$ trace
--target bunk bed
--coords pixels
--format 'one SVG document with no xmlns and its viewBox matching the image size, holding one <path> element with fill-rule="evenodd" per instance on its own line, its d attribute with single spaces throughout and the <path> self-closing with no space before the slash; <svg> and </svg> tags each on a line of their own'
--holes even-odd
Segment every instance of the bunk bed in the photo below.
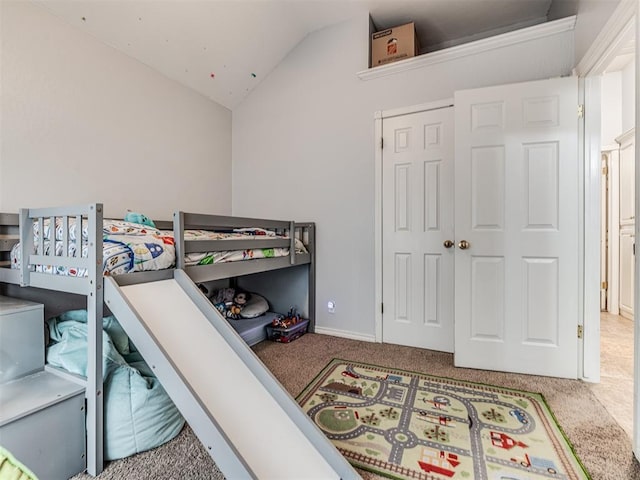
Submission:
<svg viewBox="0 0 640 480">
<path fill-rule="evenodd" d="M 56 374 L 83 386 L 86 400 L 86 468 L 88 473 L 95 476 L 102 471 L 104 462 L 103 425 L 104 408 L 102 319 L 104 315 L 103 238 L 104 221 L 102 204 L 96 203 L 82 206 L 34 209 L 22 209 L 19 214 L 0 214 L 0 283 L 38 288 L 36 298 L 43 298 L 43 303 L 58 297 L 54 292 L 64 292 L 86 298 L 87 350 L 87 370 L 84 378 L 55 369 L 50 369 Z M 195 284 L 224 281 L 235 285 L 243 278 L 249 279 L 265 273 L 294 267 L 304 269 L 307 285 L 305 313 L 310 319 L 309 330 L 314 329 L 315 295 L 315 227 L 313 223 L 302 223 L 177 212 L 173 220 L 173 230 L 164 230 L 163 235 L 175 238 L 175 268 L 184 270 Z M 173 268 L 114 275 L 122 285 L 151 282 L 170 278 Z M 238 238 L 228 234 L 234 230 L 259 228 L 274 233 L 267 235 L 252 235 Z M 85 236 L 78 235 L 85 243 L 82 248 L 70 248 L 74 235 L 72 225 L 82 225 Z M 57 248 L 46 248 L 45 242 L 34 238 L 34 231 L 46 233 Z M 21 261 L 18 268 L 12 268 L 11 252 L 18 242 Z M 244 252 L 238 257 L 243 261 L 225 261 L 230 257 L 220 252 Z M 167 228 L 169 223 L 160 222 L 157 227 Z M 47 230 L 47 223 L 58 228 Z M 218 262 L 214 258 L 222 256 L 224 261 Z M 212 236 L 202 232 L 219 232 Z M 263 255 L 253 254 L 261 251 L 268 251 Z M 71 268 L 76 274 L 67 274 Z M 200 261 L 193 262 L 194 255 Z"/>
</svg>

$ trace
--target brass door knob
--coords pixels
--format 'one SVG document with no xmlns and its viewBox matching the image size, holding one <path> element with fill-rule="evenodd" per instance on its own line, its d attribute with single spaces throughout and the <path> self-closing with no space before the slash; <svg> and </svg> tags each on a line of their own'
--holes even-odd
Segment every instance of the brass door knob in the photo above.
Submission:
<svg viewBox="0 0 640 480">
<path fill-rule="evenodd" d="M 443 243 L 444 247 L 448 249 L 454 246 L 454 242 L 450 240 L 445 240 Z"/>
<path fill-rule="evenodd" d="M 461 240 L 458 245 L 458 247 L 462 250 L 464 250 L 470 248 L 470 244 L 469 242 L 465 240 Z"/>
</svg>

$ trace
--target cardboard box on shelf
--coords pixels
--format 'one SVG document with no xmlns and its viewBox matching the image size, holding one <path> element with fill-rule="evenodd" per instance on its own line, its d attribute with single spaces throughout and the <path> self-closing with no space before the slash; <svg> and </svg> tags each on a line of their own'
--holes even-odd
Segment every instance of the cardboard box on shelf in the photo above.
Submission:
<svg viewBox="0 0 640 480">
<path fill-rule="evenodd" d="M 415 30 L 414 22 L 383 30 L 372 34 L 371 45 L 371 66 L 374 67 L 413 57 L 418 55 L 419 48 Z"/>
</svg>

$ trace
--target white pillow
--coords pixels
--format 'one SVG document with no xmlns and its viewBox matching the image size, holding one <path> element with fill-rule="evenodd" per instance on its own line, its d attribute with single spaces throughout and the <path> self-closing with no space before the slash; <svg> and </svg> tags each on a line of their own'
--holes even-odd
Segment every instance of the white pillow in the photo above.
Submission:
<svg viewBox="0 0 640 480">
<path fill-rule="evenodd" d="M 269 310 L 269 304 L 265 298 L 252 292 L 250 298 L 241 310 L 240 315 L 243 318 L 254 318 L 264 314 Z"/>
</svg>

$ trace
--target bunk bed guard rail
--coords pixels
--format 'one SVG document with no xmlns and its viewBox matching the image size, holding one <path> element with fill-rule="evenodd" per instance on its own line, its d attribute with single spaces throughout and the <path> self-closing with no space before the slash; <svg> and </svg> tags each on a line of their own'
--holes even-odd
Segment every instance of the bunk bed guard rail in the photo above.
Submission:
<svg viewBox="0 0 640 480">
<path fill-rule="evenodd" d="M 174 214 L 174 232 L 176 244 L 176 267 L 185 270 L 195 282 L 226 278 L 296 265 L 312 263 L 314 254 L 315 223 L 299 223 L 287 221 L 188 213 L 180 211 Z M 233 262 L 222 264 L 187 266 L 185 262 L 185 256 L 190 253 L 229 251 L 246 249 L 289 248 L 287 257 L 252 259 L 249 266 L 244 262 Z M 227 231 L 242 228 L 261 228 L 273 231 L 281 238 L 266 237 L 243 240 L 185 240 L 185 230 Z M 296 253 L 296 238 L 305 244 L 307 253 Z"/>
</svg>

